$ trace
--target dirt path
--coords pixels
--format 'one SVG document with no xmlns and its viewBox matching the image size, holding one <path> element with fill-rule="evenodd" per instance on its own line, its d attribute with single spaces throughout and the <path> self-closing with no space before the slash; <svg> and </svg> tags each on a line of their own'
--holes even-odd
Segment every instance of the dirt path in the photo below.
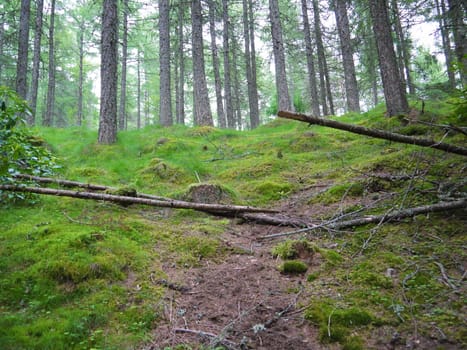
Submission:
<svg viewBox="0 0 467 350">
<path fill-rule="evenodd" d="M 268 227 L 244 225 L 231 228 L 222 238 L 235 249 L 221 264 L 205 263 L 202 267 L 178 271 L 167 271 L 170 281 L 179 286 L 183 286 L 182 290 L 172 290 L 168 293 L 165 311 L 165 320 L 154 332 L 154 339 L 151 345 L 144 349 L 162 349 L 184 343 L 195 347 L 202 344 L 212 346 L 221 345 L 233 349 L 322 349 L 316 339 L 315 330 L 303 318 L 303 311 L 299 308 L 307 301 L 303 285 L 307 276 L 288 276 L 280 274 L 277 268 L 278 262 L 269 254 L 273 243 L 256 243 L 255 238 L 268 232 Z M 246 252 L 239 254 L 240 248 Z"/>
</svg>

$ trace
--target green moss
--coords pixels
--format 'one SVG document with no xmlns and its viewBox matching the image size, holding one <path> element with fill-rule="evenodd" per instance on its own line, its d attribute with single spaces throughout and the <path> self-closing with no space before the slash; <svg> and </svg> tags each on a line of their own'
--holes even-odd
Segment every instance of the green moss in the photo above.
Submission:
<svg viewBox="0 0 467 350">
<path fill-rule="evenodd" d="M 300 274 L 305 273 L 308 269 L 308 268 L 307 264 L 301 261 L 297 260 L 290 260 L 283 262 L 279 268 L 280 272 L 286 274 Z"/>
<path fill-rule="evenodd" d="M 364 192 L 365 188 L 363 183 L 346 183 L 335 185 L 325 192 L 320 194 L 316 197 L 311 200 L 310 203 L 315 203 L 330 204 L 338 202 L 344 199 L 345 196 L 354 197 L 361 196 Z"/>
<path fill-rule="evenodd" d="M 282 259 L 293 259 L 299 257 L 302 253 L 302 255 L 306 255 L 304 256 L 315 253 L 316 247 L 306 240 L 290 240 L 288 239 L 278 244 L 272 248 L 271 253 L 274 257 L 279 257 Z"/>
<path fill-rule="evenodd" d="M 268 182 L 261 183 L 255 186 L 254 190 L 264 197 L 264 200 L 267 201 L 280 199 L 285 197 L 289 194 L 292 189 L 291 185 L 287 183 L 281 183 L 266 181 Z"/>
</svg>

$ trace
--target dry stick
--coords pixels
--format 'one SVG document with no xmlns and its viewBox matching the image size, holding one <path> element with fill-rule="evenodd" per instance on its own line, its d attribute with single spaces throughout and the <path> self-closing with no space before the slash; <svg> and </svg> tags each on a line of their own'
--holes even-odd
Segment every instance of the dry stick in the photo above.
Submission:
<svg viewBox="0 0 467 350">
<path fill-rule="evenodd" d="M 26 174 L 18 174 L 14 177 L 34 181 L 39 183 L 52 184 L 56 184 L 65 187 L 73 187 L 82 188 L 90 190 L 104 191 L 108 190 L 113 191 L 118 190 L 118 188 L 101 185 L 85 183 L 74 181 L 58 179 L 53 178 L 43 177 L 34 176 Z M 141 198 L 170 201 L 170 198 L 163 197 L 140 193 L 137 193 L 136 197 Z"/>
<path fill-rule="evenodd" d="M 202 337 L 214 339 L 218 339 L 218 335 L 211 333 L 198 330 L 187 329 L 183 328 L 175 328 L 173 329 L 175 333 L 185 333 L 194 334 Z M 225 340 L 217 340 L 217 343 L 221 345 L 225 346 L 229 349 L 236 349 L 238 348 L 237 344 L 234 343 L 230 341 L 223 339 Z"/>
<path fill-rule="evenodd" d="M 294 231 L 270 235 L 258 237 L 258 240 L 282 237 L 314 230 L 319 228 L 332 229 L 340 229 L 348 227 L 359 226 L 374 223 L 383 223 L 392 220 L 396 220 L 423 214 L 448 210 L 462 209 L 467 207 L 467 200 L 461 198 L 461 200 L 450 202 L 442 202 L 431 205 L 427 205 L 418 207 L 410 208 L 394 212 L 381 215 L 363 217 L 350 220 L 334 222 L 325 222 L 319 225 L 315 225 Z"/>
<path fill-rule="evenodd" d="M 48 195 L 71 197 L 83 199 L 102 200 L 120 203 L 133 204 L 139 204 L 160 207 L 164 207 L 182 209 L 191 209 L 217 215 L 223 215 L 230 216 L 239 213 L 251 212 L 254 213 L 276 213 L 276 210 L 251 207 L 247 206 L 226 205 L 189 202 L 174 200 L 165 201 L 150 199 L 124 196 L 120 196 L 100 193 L 84 192 L 67 190 L 63 190 L 47 188 L 7 185 L 0 185 L 0 190 L 18 192 L 24 192 Z"/>
<path fill-rule="evenodd" d="M 447 152 L 467 156 L 467 148 L 428 139 L 422 139 L 385 131 L 344 123 L 328 119 L 321 118 L 313 116 L 285 111 L 279 111 L 277 116 L 284 118 L 291 119 L 303 122 L 329 127 L 354 133 L 392 141 L 409 144 L 438 149 Z"/>
</svg>

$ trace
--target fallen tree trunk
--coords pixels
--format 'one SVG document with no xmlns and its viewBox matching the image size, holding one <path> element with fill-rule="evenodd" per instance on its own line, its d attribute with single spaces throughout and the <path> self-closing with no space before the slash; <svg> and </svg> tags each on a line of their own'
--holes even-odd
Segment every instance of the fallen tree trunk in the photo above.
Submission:
<svg viewBox="0 0 467 350">
<path fill-rule="evenodd" d="M 447 152 L 467 156 L 467 148 L 441 142 L 429 139 L 422 139 L 375 129 L 372 129 L 360 126 L 340 122 L 333 120 L 327 119 L 296 113 L 285 111 L 279 111 L 278 116 L 280 117 L 333 128 L 367 136 L 403 143 L 438 149 Z"/>
<path fill-rule="evenodd" d="M 381 215 L 377 215 L 367 216 L 350 220 L 330 222 L 324 222 L 320 224 L 312 225 L 308 227 L 293 231 L 258 237 L 259 240 L 276 238 L 308 232 L 318 229 L 337 230 L 345 228 L 359 226 L 376 223 L 382 223 L 390 221 L 403 219 L 409 217 L 413 217 L 417 215 L 443 211 L 462 209 L 467 207 L 467 199 L 461 199 L 461 200 L 450 202 L 442 202 L 434 204 L 400 210 L 391 212 Z"/>
<path fill-rule="evenodd" d="M 270 209 L 258 208 L 247 206 L 212 204 L 199 203 L 174 200 L 157 200 L 153 199 L 114 195 L 101 193 L 85 192 L 47 188 L 9 185 L 0 185 L 0 190 L 4 191 L 23 192 L 47 195 L 61 196 L 84 199 L 101 200 L 127 204 L 139 204 L 160 207 L 183 209 L 191 209 L 205 212 L 217 215 L 227 216 L 231 216 L 242 213 L 277 213 L 278 211 Z"/>
<path fill-rule="evenodd" d="M 117 191 L 118 188 L 101 185 L 87 183 L 83 183 L 75 181 L 66 180 L 51 178 L 34 176 L 26 174 L 18 174 L 14 176 L 17 178 L 29 180 L 39 183 L 50 184 L 56 184 L 60 186 L 71 188 L 81 188 L 90 190 L 103 191 Z M 141 193 L 136 193 L 136 197 L 141 198 L 153 199 L 157 200 L 170 201 L 171 199 L 169 198 L 152 195 Z"/>
</svg>

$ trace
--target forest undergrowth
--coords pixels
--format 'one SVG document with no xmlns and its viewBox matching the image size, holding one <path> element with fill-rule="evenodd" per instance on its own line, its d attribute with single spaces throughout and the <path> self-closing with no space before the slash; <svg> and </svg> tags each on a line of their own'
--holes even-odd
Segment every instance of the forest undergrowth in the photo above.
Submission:
<svg viewBox="0 0 467 350">
<path fill-rule="evenodd" d="M 403 220 L 339 229 L 320 228 L 297 232 L 299 228 L 262 225 L 185 210 L 147 207 L 140 205 L 123 206 L 106 202 L 33 195 L 24 200 L 2 203 L 0 219 L 0 341 L 1 349 L 197 349 L 227 348 L 278 349 L 286 348 L 377 349 L 425 348 L 454 349 L 467 347 L 465 286 L 466 264 L 465 209 L 414 216 Z M 467 189 L 465 157 L 436 150 L 389 142 L 297 122 L 278 119 L 251 131 L 222 130 L 210 127 L 156 127 L 120 132 L 117 145 L 97 145 L 95 132 L 80 128 L 61 129 L 37 128 L 34 133 L 58 159 L 57 178 L 104 185 L 182 200 L 193 200 L 193 188 L 205 183 L 219 186 L 221 194 L 207 200 L 278 209 L 283 215 L 318 224 L 466 198 Z M 428 100 L 422 114 L 415 102 L 411 116 L 386 118 L 382 106 L 365 114 L 349 114 L 337 119 L 346 122 L 466 146 L 466 118 L 450 103 Z M 285 236 L 270 239 L 263 236 L 290 232 Z"/>
</svg>

